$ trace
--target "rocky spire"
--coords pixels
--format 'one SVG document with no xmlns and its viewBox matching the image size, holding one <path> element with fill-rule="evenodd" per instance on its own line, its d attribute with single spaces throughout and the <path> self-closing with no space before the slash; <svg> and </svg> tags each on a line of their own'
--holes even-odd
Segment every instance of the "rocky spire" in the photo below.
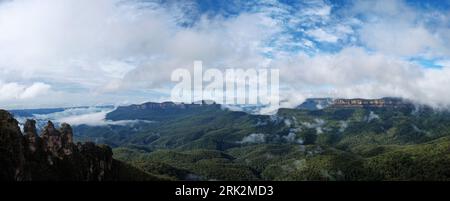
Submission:
<svg viewBox="0 0 450 201">
<path fill-rule="evenodd" d="M 61 139 L 63 151 L 64 155 L 71 155 L 76 147 L 73 143 L 73 133 L 72 129 L 70 125 L 66 123 L 62 123 L 60 129 L 61 135 Z"/>
<path fill-rule="evenodd" d="M 50 136 L 54 136 L 59 135 L 59 134 L 55 128 L 53 123 L 50 121 L 48 121 L 46 126 L 44 128 L 41 134 L 41 137 L 44 138 L 48 138 Z"/>
<path fill-rule="evenodd" d="M 61 133 L 57 130 L 55 129 L 54 124 L 50 121 L 49 120 L 47 124 L 44 128 L 41 134 L 42 139 L 44 142 L 44 147 L 45 151 L 47 151 L 53 153 L 54 156 L 58 156 L 58 152 L 59 154 L 61 147 L 62 149 Z"/>
<path fill-rule="evenodd" d="M 73 133 L 72 129 L 70 125 L 66 123 L 62 123 L 61 126 L 60 131 L 62 135 L 62 140 L 63 144 L 72 143 L 73 143 Z"/>
<path fill-rule="evenodd" d="M 24 125 L 24 129 L 25 139 L 26 145 L 28 145 L 29 151 L 32 153 L 34 153 L 37 149 L 41 147 L 41 143 L 42 143 L 40 138 L 37 134 L 36 129 L 35 123 L 36 125 L 36 121 L 34 120 L 27 119 Z"/>
<path fill-rule="evenodd" d="M 24 125 L 24 133 L 27 134 L 33 135 L 37 135 L 36 128 L 36 121 L 34 120 L 27 119 Z"/>
</svg>

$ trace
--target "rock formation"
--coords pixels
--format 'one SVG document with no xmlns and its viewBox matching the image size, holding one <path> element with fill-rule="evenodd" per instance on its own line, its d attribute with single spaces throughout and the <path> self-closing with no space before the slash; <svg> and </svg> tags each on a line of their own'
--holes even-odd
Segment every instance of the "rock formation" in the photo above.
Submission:
<svg viewBox="0 0 450 201">
<path fill-rule="evenodd" d="M 90 142 L 74 144 L 73 137 L 73 132 L 70 125 L 63 123 L 58 130 L 50 120 L 39 137 L 37 134 L 34 120 L 27 120 L 24 125 L 24 136 L 21 132 L 17 122 L 10 113 L 4 110 L 0 110 L 0 180 L 15 181 L 40 180 L 55 180 L 88 181 L 119 180 L 123 178 L 126 180 L 137 180 L 148 179 L 145 173 L 138 172 L 141 178 L 132 178 L 127 174 L 136 175 L 137 170 L 112 158 L 113 154 L 111 148 L 105 145 L 96 145 Z"/>
<path fill-rule="evenodd" d="M 360 98 L 350 99 L 337 98 L 339 99 L 327 98 L 309 98 L 304 101 L 301 105 L 297 106 L 297 109 L 310 110 L 319 110 L 327 108 L 413 108 L 416 106 L 407 100 L 400 98 L 385 97 L 387 98 L 373 99 L 364 99 Z"/>
<path fill-rule="evenodd" d="M 42 142 L 41 138 L 37 135 L 36 126 L 36 121 L 34 120 L 27 120 L 25 124 L 24 125 L 24 129 L 25 139 L 26 145 L 31 153 L 35 153 L 37 149 L 38 150 L 42 150 Z"/>
<path fill-rule="evenodd" d="M 400 98 L 383 98 L 379 99 L 335 99 L 333 102 L 332 107 L 339 108 L 387 108 L 385 107 L 392 108 L 401 108 L 414 107 L 412 104 Z"/>
<path fill-rule="evenodd" d="M 18 127 L 18 123 L 8 112 L 0 110 L 0 169 L 1 167 L 0 177 L 4 180 L 15 180 L 20 181 L 26 179 L 24 174 L 25 162 L 25 157 L 23 143 L 24 138 L 21 134 L 20 128 Z"/>
</svg>

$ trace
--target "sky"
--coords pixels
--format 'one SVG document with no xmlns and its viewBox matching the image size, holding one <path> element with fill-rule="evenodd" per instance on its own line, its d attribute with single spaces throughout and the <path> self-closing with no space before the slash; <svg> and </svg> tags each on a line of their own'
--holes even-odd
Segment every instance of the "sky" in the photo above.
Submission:
<svg viewBox="0 0 450 201">
<path fill-rule="evenodd" d="M 401 97 L 432 106 L 449 108 L 450 102 L 450 0 L 428 1 L 386 0 L 372 1 L 315 1 L 273 0 L 253 1 L 235 0 L 161 1 L 127 0 L 0 0 L 0 108 L 8 109 L 96 105 L 116 105 L 167 100 L 172 86 L 170 75 L 176 68 L 192 68 L 193 60 L 202 60 L 204 68 L 280 68 L 280 93 L 283 107 L 294 107 L 309 97 L 361 98 Z"/>
</svg>

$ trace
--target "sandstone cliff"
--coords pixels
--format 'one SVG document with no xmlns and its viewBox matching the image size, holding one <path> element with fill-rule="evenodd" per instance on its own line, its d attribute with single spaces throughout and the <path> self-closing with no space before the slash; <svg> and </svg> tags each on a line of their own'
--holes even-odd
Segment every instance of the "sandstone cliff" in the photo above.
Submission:
<svg viewBox="0 0 450 201">
<path fill-rule="evenodd" d="M 399 98 L 382 98 L 380 99 L 336 99 L 334 100 L 332 105 L 330 106 L 337 108 L 412 108 L 415 106 L 414 105 L 406 100 Z"/>
</svg>

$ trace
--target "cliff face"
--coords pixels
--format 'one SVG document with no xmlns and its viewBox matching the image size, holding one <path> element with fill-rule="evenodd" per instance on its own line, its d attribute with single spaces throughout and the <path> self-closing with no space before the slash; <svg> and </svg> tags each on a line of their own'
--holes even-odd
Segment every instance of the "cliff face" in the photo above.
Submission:
<svg viewBox="0 0 450 201">
<path fill-rule="evenodd" d="M 406 100 L 399 98 L 392 98 L 370 99 L 361 99 L 363 98 L 348 99 L 338 98 L 340 99 L 324 98 L 307 98 L 301 105 L 297 106 L 297 109 L 310 110 L 318 110 L 330 107 L 333 108 L 415 108 L 414 104 Z"/>
<path fill-rule="evenodd" d="M 335 99 L 333 102 L 332 107 L 339 108 L 403 108 L 414 107 L 412 104 L 402 99 L 398 98 L 383 98 L 379 99 Z"/>
<path fill-rule="evenodd" d="M 124 178 L 134 180 L 126 175 L 119 175 L 123 173 L 127 174 L 133 171 L 132 174 L 138 174 L 135 169 L 113 159 L 111 147 L 105 146 L 99 146 L 89 142 L 82 144 L 73 142 L 73 135 L 72 128 L 67 124 L 62 124 L 60 129 L 56 129 L 50 120 L 43 130 L 40 136 L 36 134 L 35 120 L 28 120 L 24 125 L 24 134 L 22 134 L 17 122 L 10 113 L 4 110 L 0 110 L 0 180 L 15 181 L 40 180 L 58 180 L 89 181 L 120 180 Z M 143 173 L 140 179 L 146 179 Z"/>
<path fill-rule="evenodd" d="M 155 109 L 159 109 L 163 110 L 168 109 L 183 109 L 194 108 L 210 106 L 219 107 L 221 106 L 212 101 L 198 101 L 200 102 L 190 103 L 182 103 L 166 102 L 158 103 L 150 102 L 137 105 L 124 106 L 119 107 L 119 109 L 122 108 L 127 108 L 136 110 Z"/>
<path fill-rule="evenodd" d="M 20 129 L 17 125 L 18 123 L 10 114 L 5 111 L 0 111 L 0 167 L 1 169 L 0 176 L 2 180 L 22 180 L 26 179 L 27 175 L 25 175 L 25 150 L 23 146 L 24 138 L 21 134 Z"/>
<path fill-rule="evenodd" d="M 196 103 L 188 103 L 190 104 L 169 102 L 157 103 L 150 102 L 137 105 L 121 106 L 106 115 L 106 119 L 111 120 L 124 120 L 135 119 L 140 120 L 159 121 L 163 121 L 181 117 L 182 116 L 188 116 L 196 114 L 200 112 L 206 112 L 222 110 L 220 104 L 215 104 L 214 102 L 203 101 Z"/>
</svg>

